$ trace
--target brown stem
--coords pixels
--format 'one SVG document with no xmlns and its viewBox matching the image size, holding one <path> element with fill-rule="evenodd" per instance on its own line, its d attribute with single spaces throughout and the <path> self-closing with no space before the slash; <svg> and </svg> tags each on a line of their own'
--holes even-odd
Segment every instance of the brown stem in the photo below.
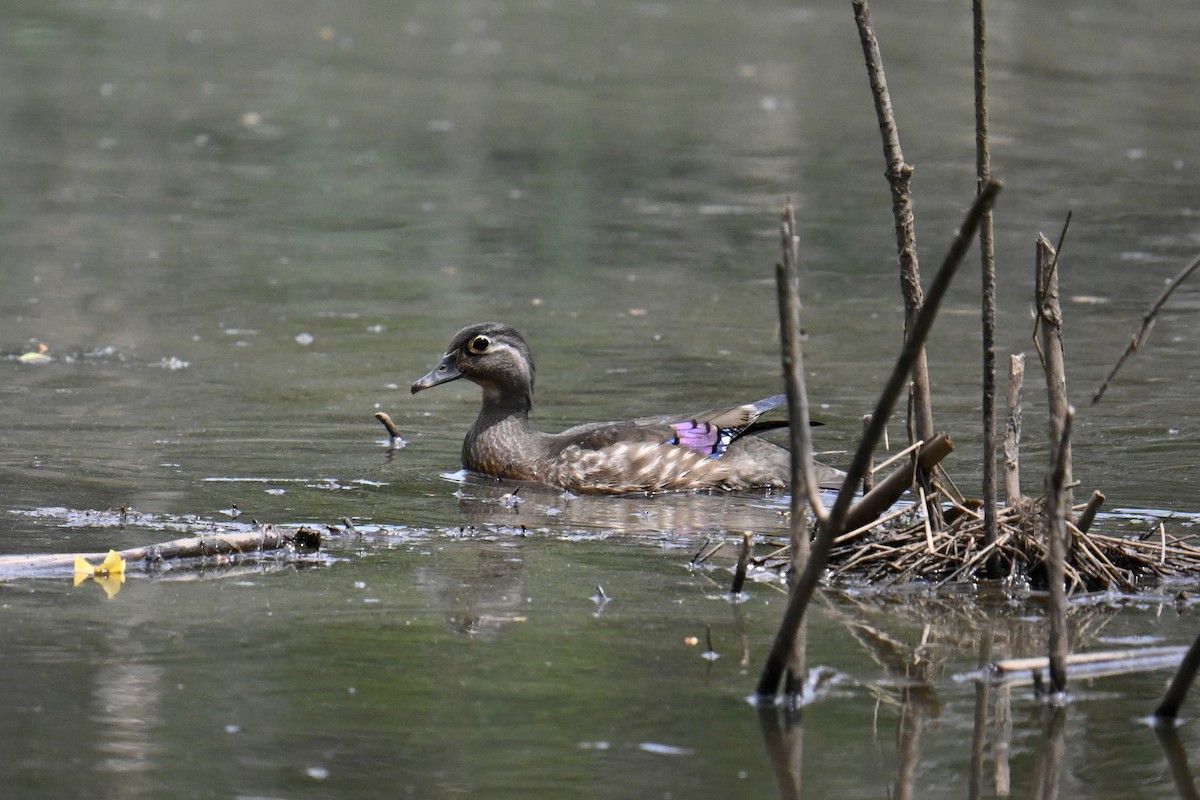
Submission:
<svg viewBox="0 0 1200 800">
<path fill-rule="evenodd" d="M 1067 501 L 1066 477 L 1069 473 L 1070 436 L 1074 415 L 1073 409 L 1068 408 L 1064 414 L 1060 438 L 1054 443 L 1051 465 L 1046 477 L 1046 506 L 1047 524 L 1046 533 L 1048 550 L 1046 567 L 1049 598 L 1050 636 L 1049 649 L 1049 668 L 1052 691 L 1059 694 L 1067 692 L 1066 662 L 1069 648 L 1065 582 L 1065 573 L 1067 528 L 1066 517 L 1070 506 Z"/>
</svg>

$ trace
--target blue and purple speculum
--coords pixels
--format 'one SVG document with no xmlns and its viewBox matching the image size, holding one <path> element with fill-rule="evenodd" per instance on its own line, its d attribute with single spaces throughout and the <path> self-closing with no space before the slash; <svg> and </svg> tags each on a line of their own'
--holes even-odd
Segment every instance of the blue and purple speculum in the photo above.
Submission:
<svg viewBox="0 0 1200 800">
<path fill-rule="evenodd" d="M 711 456 L 715 458 L 720 457 L 726 450 L 735 437 L 732 429 L 720 428 L 708 422 L 700 423 L 693 420 L 671 424 L 676 431 L 676 437 L 671 440 L 672 444 L 680 445 Z"/>
</svg>

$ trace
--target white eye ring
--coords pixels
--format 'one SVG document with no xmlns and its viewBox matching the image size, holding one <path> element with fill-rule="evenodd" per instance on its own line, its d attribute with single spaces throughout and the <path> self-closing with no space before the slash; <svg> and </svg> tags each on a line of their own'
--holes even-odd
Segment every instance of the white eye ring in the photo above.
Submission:
<svg viewBox="0 0 1200 800">
<path fill-rule="evenodd" d="M 478 335 L 471 340 L 468 345 L 468 350 L 473 353 L 480 354 L 487 351 L 492 341 L 486 336 L 482 335 Z"/>
</svg>

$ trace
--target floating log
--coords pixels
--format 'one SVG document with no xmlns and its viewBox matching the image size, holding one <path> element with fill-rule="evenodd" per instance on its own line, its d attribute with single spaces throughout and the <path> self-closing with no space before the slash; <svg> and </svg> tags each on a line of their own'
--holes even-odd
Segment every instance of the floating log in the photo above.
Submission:
<svg viewBox="0 0 1200 800">
<path fill-rule="evenodd" d="M 198 535 L 155 544 L 118 551 L 119 555 L 131 566 L 138 564 L 148 568 L 165 561 L 187 558 L 196 558 L 265 552 L 290 547 L 311 551 L 319 549 L 320 533 L 308 528 L 287 529 L 265 526 L 257 530 Z M 53 573 L 68 569 L 73 570 L 77 556 L 89 561 L 106 558 L 106 552 L 88 553 L 12 555 L 0 556 L 0 578 L 22 577 L 44 572 Z"/>
<path fill-rule="evenodd" d="M 1187 647 L 1170 646 L 1068 654 L 1065 664 L 1080 674 L 1088 676 L 1123 674 L 1160 668 L 1177 663 L 1187 652 Z M 1032 673 L 1049 669 L 1049 657 L 1034 657 L 1008 659 L 992 663 L 983 673 L 976 673 L 963 677 L 996 679 L 1009 683 L 1033 683 Z"/>
</svg>

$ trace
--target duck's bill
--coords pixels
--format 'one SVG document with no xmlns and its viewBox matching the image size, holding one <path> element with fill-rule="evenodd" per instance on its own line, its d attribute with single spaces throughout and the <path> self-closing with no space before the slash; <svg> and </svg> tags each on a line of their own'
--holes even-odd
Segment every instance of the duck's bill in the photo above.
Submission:
<svg viewBox="0 0 1200 800">
<path fill-rule="evenodd" d="M 435 368 L 412 384 L 411 390 L 413 394 L 423 390 L 461 378 L 464 374 L 457 368 L 454 355 L 447 355 Z"/>
</svg>

